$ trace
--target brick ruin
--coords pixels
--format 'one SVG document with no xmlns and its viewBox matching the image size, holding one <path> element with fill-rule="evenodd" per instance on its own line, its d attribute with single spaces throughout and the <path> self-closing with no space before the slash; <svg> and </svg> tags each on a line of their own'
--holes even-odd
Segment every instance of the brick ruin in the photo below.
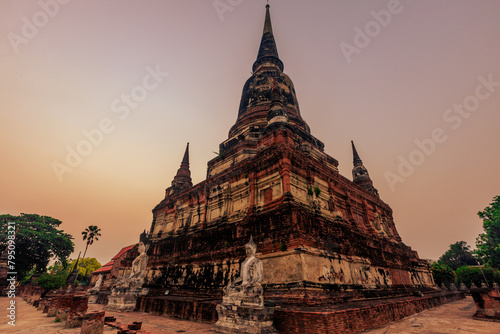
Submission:
<svg viewBox="0 0 500 334">
<path fill-rule="evenodd" d="M 473 298 L 477 308 L 477 310 L 473 317 L 474 319 L 491 321 L 500 321 L 500 290 L 497 288 L 493 288 L 485 287 L 483 288 L 472 288 L 470 292 Z"/>
<path fill-rule="evenodd" d="M 111 293 L 111 288 L 116 281 L 117 278 L 124 276 L 130 273 L 131 269 L 131 263 L 138 254 L 137 248 L 138 244 L 134 244 L 122 248 L 112 259 L 96 271 L 92 272 L 89 287 L 94 287 L 101 276 L 102 280 L 97 292 L 96 290 L 89 299 L 90 304 L 96 303 L 105 305 L 108 304 Z"/>
<path fill-rule="evenodd" d="M 312 135 L 309 127 L 302 117 L 292 80 L 283 72 L 284 66 L 279 57 L 272 29 L 269 7 L 267 5 L 263 35 L 252 75 L 244 85 L 237 120 L 229 132 L 228 139 L 220 144 L 219 156 L 208 162 L 207 178 L 194 186 L 189 172 L 189 143 L 180 167 L 163 199 L 153 210 L 153 220 L 149 234 L 150 242 L 147 283 L 151 293 L 138 302 L 139 309 L 161 313 L 168 308 L 181 317 L 202 320 L 213 320 L 213 311 L 208 307 L 221 298 L 223 286 L 238 276 L 239 267 L 245 256 L 244 244 L 252 237 L 258 245 L 258 256 L 263 262 L 265 299 L 276 304 L 302 306 L 332 305 L 351 301 L 407 296 L 417 292 L 433 292 L 436 288 L 427 261 L 421 260 L 416 252 L 402 242 L 394 223 L 392 210 L 380 197 L 353 143 L 353 181 L 339 174 L 338 161 L 325 152 L 324 144 Z M 181 306 L 189 300 L 189 306 Z"/>
</svg>

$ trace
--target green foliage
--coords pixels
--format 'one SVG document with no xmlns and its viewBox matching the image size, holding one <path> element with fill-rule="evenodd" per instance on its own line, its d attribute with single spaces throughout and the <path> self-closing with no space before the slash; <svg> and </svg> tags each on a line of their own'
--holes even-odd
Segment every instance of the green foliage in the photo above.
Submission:
<svg viewBox="0 0 500 334">
<path fill-rule="evenodd" d="M 439 262 L 434 262 L 431 266 L 431 270 L 436 284 L 441 285 L 442 283 L 449 284 L 455 281 L 455 273 L 451 268 L 446 265 L 438 263 Z"/>
<path fill-rule="evenodd" d="M 438 262 L 443 265 L 446 265 L 452 269 L 455 270 L 460 267 L 473 265 L 477 265 L 478 262 L 469 246 L 465 241 L 461 241 L 451 244 L 449 250 L 444 253 L 439 259 Z"/>
<path fill-rule="evenodd" d="M 83 259 L 85 259 L 85 256 L 89 245 L 92 245 L 94 241 L 98 241 L 98 237 L 101 236 L 100 231 L 102 231 L 98 227 L 94 225 L 91 225 L 85 229 L 82 233 L 82 237 L 85 242 L 85 240 L 87 241 L 85 250 L 83 255 Z"/>
<path fill-rule="evenodd" d="M 79 277 L 87 277 L 94 271 L 102 267 L 102 265 L 98 262 L 96 258 L 85 258 L 84 260 L 80 259 L 78 265 L 78 271 Z M 67 276 L 75 266 L 77 259 L 72 259 L 64 266 L 60 263 L 56 263 L 52 266 L 48 268 L 48 274 L 55 275 L 64 274 Z"/>
<path fill-rule="evenodd" d="M 84 259 L 79 261 L 79 267 L 78 272 L 80 277 L 86 277 L 92 273 L 94 271 L 102 267 L 102 265 L 98 262 L 96 258 L 86 258 Z M 76 264 L 76 260 L 71 260 L 68 265 L 69 270 Z"/>
<path fill-rule="evenodd" d="M 65 266 L 60 263 L 57 262 L 48 268 L 48 274 L 53 275 L 68 275 L 71 268 L 70 268 L 68 264 Z"/>
<path fill-rule="evenodd" d="M 58 229 L 62 222 L 56 219 L 46 216 L 42 216 L 35 214 L 21 214 L 20 216 L 4 215 L 0 215 L 0 229 L 7 232 L 8 222 L 16 222 L 15 225 L 18 231 L 15 241 L 16 250 L 15 257 L 15 268 L 18 274 L 18 278 L 21 282 L 32 269 L 36 273 L 43 273 L 52 258 L 64 263 L 66 259 L 74 250 L 73 237 L 63 231 Z M 0 233 L 0 249 L 5 249 L 7 242 L 7 233 Z"/>
<path fill-rule="evenodd" d="M 39 277 L 40 278 L 35 279 L 39 286 L 47 291 L 55 289 L 58 289 L 65 286 L 65 280 L 67 275 L 63 274 L 52 275 L 50 274 L 44 274 Z"/>
<path fill-rule="evenodd" d="M 479 235 L 476 241 L 477 253 L 484 261 L 488 265 L 495 268 L 500 268 L 500 196 L 496 196 L 491 204 L 482 211 L 477 213 L 483 222 L 484 233 Z"/>
<path fill-rule="evenodd" d="M 500 283 L 500 271 L 493 268 L 485 267 L 482 268 L 465 266 L 457 269 L 456 272 L 457 277 L 456 279 L 457 283 L 465 283 L 469 288 L 472 283 L 475 283 L 477 287 L 480 287 L 482 282 L 485 282 L 484 276 L 490 285 L 494 282 Z"/>
<path fill-rule="evenodd" d="M 321 193 L 321 189 L 319 187 L 315 187 L 314 190 L 314 194 L 315 192 L 316 197 L 319 197 Z"/>
<path fill-rule="evenodd" d="M 312 188 L 308 188 L 307 191 L 309 196 L 312 196 L 314 194 L 314 190 Z"/>
<path fill-rule="evenodd" d="M 90 245 L 92 245 L 94 241 L 98 241 L 98 237 L 101 236 L 100 232 L 100 228 L 94 225 L 91 225 L 85 229 L 82 233 L 82 237 L 84 241 L 87 240 L 87 246 Z"/>
<path fill-rule="evenodd" d="M 24 278 L 21 281 L 20 279 L 21 285 L 25 285 L 29 283 L 30 282 L 32 277 L 35 273 L 34 270 L 33 270 L 29 271 L 29 272 L 25 274 Z"/>
<path fill-rule="evenodd" d="M 287 246 L 285 242 L 282 242 L 280 246 L 280 250 L 282 251 L 286 251 L 287 250 Z"/>
<path fill-rule="evenodd" d="M 54 275 L 64 273 L 69 273 L 70 268 L 69 267 L 69 263 L 67 262 L 64 264 L 59 263 L 61 262 L 57 262 L 48 268 L 48 273 L 52 275 Z"/>
</svg>

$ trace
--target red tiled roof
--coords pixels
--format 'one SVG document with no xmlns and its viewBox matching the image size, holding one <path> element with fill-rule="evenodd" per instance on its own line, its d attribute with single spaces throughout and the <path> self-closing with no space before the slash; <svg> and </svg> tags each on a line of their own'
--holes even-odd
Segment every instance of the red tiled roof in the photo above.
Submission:
<svg viewBox="0 0 500 334">
<path fill-rule="evenodd" d="M 114 260 L 112 260 L 102 266 L 101 268 L 108 266 L 112 266 L 114 264 Z"/>
<path fill-rule="evenodd" d="M 97 274 L 106 272 L 111 271 L 112 267 L 114 261 L 110 261 L 105 265 L 91 273 L 93 274 Z"/>
<path fill-rule="evenodd" d="M 132 244 L 132 245 L 124 247 L 113 257 L 111 261 L 107 263 L 97 270 L 91 273 L 94 274 L 98 274 L 106 272 L 111 271 L 112 268 L 114 263 L 114 260 L 118 258 L 124 254 L 126 252 L 133 248 L 136 244 Z"/>
<path fill-rule="evenodd" d="M 114 262 L 115 264 L 115 259 L 119 258 L 121 256 L 126 252 L 132 249 L 136 244 L 131 245 L 126 247 L 123 247 L 111 260 L 103 266 L 95 271 L 92 272 L 92 276 L 94 274 L 99 274 L 110 271 L 113 267 Z"/>
<path fill-rule="evenodd" d="M 122 255 L 129 250 L 133 248 L 136 244 L 132 244 L 132 245 L 122 248 L 119 253 L 112 258 L 112 260 L 114 260 Z"/>
</svg>

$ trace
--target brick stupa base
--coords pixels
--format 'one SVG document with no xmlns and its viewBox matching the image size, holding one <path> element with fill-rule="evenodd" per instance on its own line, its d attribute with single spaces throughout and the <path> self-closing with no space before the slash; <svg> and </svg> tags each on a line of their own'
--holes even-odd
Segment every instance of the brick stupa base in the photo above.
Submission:
<svg viewBox="0 0 500 334">
<path fill-rule="evenodd" d="M 274 316 L 274 326 L 279 333 L 286 333 L 315 334 L 319 333 L 340 334 L 346 334 L 359 333 L 365 330 L 376 328 L 393 321 L 401 319 L 416 313 L 454 301 L 465 298 L 465 292 L 444 291 L 440 292 L 428 293 L 422 297 L 418 297 L 409 295 L 396 298 L 379 299 L 345 303 L 336 305 L 324 305 L 315 307 L 284 305 L 276 309 Z M 221 301 L 207 300 L 198 300 L 188 297 L 148 297 L 139 298 L 140 311 L 195 321 L 214 323 L 218 321 L 216 306 Z"/>
<path fill-rule="evenodd" d="M 329 307 L 297 307 L 283 308 L 276 311 L 274 324 L 277 330 L 281 333 L 286 333 L 315 334 L 319 333 L 340 334 L 348 334 L 359 333 L 369 329 L 380 327 L 390 322 L 395 321 L 434 307 L 440 306 L 446 303 L 465 298 L 465 293 L 461 292 L 442 292 L 427 295 L 423 297 L 412 297 L 410 296 L 385 300 L 376 300 L 342 304 Z"/>
</svg>

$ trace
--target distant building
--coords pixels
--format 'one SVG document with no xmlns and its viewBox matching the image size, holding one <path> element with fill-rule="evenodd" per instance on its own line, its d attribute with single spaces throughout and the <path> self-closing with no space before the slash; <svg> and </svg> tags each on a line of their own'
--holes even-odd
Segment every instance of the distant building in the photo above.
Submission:
<svg viewBox="0 0 500 334">
<path fill-rule="evenodd" d="M 122 248 L 111 260 L 96 271 L 92 272 L 89 286 L 91 287 L 95 285 L 100 275 L 103 275 L 103 279 L 101 287 L 101 290 L 107 290 L 114 282 L 118 278 L 122 276 L 130 270 L 131 264 L 131 259 L 138 255 L 137 248 L 137 243 L 129 246 Z"/>
</svg>

